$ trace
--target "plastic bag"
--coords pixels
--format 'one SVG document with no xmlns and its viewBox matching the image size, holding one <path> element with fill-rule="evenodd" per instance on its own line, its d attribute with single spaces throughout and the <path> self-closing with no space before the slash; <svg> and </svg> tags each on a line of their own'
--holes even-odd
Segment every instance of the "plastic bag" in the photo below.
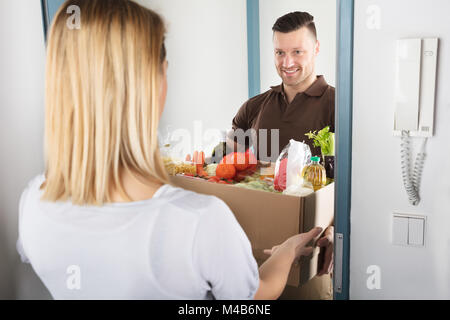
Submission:
<svg viewBox="0 0 450 320">
<path fill-rule="evenodd" d="M 311 153 L 310 147 L 306 144 L 291 139 L 287 146 L 283 149 L 278 158 L 275 167 L 275 171 L 274 188 L 279 191 L 283 191 L 291 186 L 301 186 L 303 180 L 301 176 L 301 173 L 304 167 L 310 163 Z"/>
<path fill-rule="evenodd" d="M 301 185 L 291 185 L 283 191 L 283 194 L 296 196 L 303 197 L 307 196 L 310 194 L 314 193 L 313 189 L 312 188 L 308 188 Z"/>
</svg>

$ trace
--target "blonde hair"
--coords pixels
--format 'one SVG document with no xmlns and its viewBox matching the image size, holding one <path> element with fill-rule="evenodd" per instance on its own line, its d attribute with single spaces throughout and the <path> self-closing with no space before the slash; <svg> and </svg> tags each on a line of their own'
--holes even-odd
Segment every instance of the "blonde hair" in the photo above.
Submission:
<svg viewBox="0 0 450 320">
<path fill-rule="evenodd" d="M 111 200 L 111 191 L 114 187 L 123 198 L 130 199 L 123 186 L 120 175 L 121 170 L 131 171 L 148 181 L 168 182 L 168 176 L 159 154 L 157 138 L 157 130 L 161 108 L 159 104 L 160 86 L 162 80 L 162 63 L 165 59 L 164 39 L 165 29 L 163 21 L 158 14 L 131 1 L 123 0 L 68 0 L 57 12 L 50 30 L 47 51 L 45 100 L 46 107 L 45 132 L 46 180 L 42 187 L 44 191 L 42 200 L 52 201 L 67 200 L 79 205 L 100 205 Z M 70 16 L 65 12 L 71 4 L 80 7 L 80 29 L 70 29 L 66 23 Z"/>
</svg>

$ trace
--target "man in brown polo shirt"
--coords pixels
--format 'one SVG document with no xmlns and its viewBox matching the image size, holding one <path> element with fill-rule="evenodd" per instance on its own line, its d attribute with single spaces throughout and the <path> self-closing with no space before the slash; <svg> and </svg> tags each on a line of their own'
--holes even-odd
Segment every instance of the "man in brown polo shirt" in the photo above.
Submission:
<svg viewBox="0 0 450 320">
<path fill-rule="evenodd" d="M 244 103 L 233 120 L 233 130 L 241 129 L 245 131 L 252 129 L 256 130 L 257 135 L 250 141 L 256 149 L 260 160 L 270 160 L 275 161 L 281 151 L 291 139 L 303 141 L 309 145 L 313 155 L 321 156 L 320 148 L 314 147 L 312 142 L 304 134 L 310 131 L 319 130 L 330 125 L 330 131 L 335 132 L 334 120 L 335 116 L 335 89 L 327 84 L 323 76 L 317 76 L 315 70 L 315 61 L 319 51 L 320 44 L 317 38 L 316 31 L 312 16 L 305 12 L 293 12 L 279 18 L 272 28 L 275 60 L 275 65 L 278 73 L 282 80 L 282 84 L 274 87 L 267 91 L 250 99 Z M 323 237 L 317 242 L 324 252 L 324 262 L 316 277 L 300 289 L 289 288 L 285 290 L 285 298 L 322 299 L 332 299 L 332 293 L 330 273 L 332 272 L 334 227 L 330 227 L 325 230 Z M 271 130 L 278 130 L 279 138 L 279 149 L 272 144 Z M 267 135 L 267 139 L 261 139 L 262 135 Z M 261 145 L 267 142 L 267 146 Z"/>
<path fill-rule="evenodd" d="M 233 120 L 232 125 L 234 130 L 239 129 L 245 130 L 254 129 L 258 133 L 256 141 L 252 141 L 258 152 L 258 158 L 267 161 L 276 159 L 281 151 L 288 143 L 290 139 L 303 141 L 309 145 L 313 155 L 321 156 L 320 148 L 314 147 L 312 141 L 304 134 L 310 131 L 320 130 L 326 126 L 330 126 L 330 131 L 334 132 L 335 89 L 327 84 L 323 76 L 317 76 L 315 72 L 315 60 L 319 50 L 319 41 L 317 41 L 313 17 L 304 12 L 294 12 L 279 18 L 273 27 L 273 38 L 276 70 L 282 79 L 282 84 L 274 87 L 269 90 L 248 100 L 240 109 Z M 272 139 L 271 132 L 274 128 L 279 130 L 279 150 L 272 150 Z M 267 139 L 261 138 L 266 132 L 262 128 L 267 130 Z M 267 148 L 260 144 L 267 141 Z"/>
</svg>

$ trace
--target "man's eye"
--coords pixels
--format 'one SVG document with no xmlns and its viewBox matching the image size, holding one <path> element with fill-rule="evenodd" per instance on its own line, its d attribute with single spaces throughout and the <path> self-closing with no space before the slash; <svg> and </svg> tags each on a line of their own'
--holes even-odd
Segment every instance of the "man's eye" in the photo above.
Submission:
<svg viewBox="0 0 450 320">
<path fill-rule="evenodd" d="M 276 54 L 278 55 L 282 55 L 283 53 L 284 52 L 277 51 Z"/>
<path fill-rule="evenodd" d="M 296 54 L 300 54 L 304 52 L 303 51 L 297 50 L 295 52 Z"/>
</svg>

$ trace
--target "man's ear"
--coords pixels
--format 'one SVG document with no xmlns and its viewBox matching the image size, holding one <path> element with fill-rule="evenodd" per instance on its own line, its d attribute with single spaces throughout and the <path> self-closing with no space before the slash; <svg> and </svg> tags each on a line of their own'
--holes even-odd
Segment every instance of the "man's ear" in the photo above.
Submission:
<svg viewBox="0 0 450 320">
<path fill-rule="evenodd" d="M 316 43 L 314 52 L 316 56 L 317 56 L 320 51 L 320 44 L 319 40 L 316 40 Z"/>
</svg>

